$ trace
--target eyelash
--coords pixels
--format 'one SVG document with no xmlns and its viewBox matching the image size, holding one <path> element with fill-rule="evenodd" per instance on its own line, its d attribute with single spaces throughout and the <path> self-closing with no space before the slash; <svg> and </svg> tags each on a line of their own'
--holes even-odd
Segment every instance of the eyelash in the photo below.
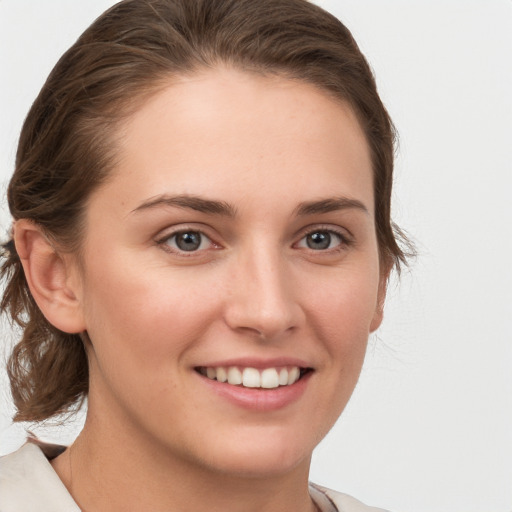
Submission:
<svg viewBox="0 0 512 512">
<path fill-rule="evenodd" d="M 169 241 L 180 235 L 187 234 L 197 234 L 201 236 L 200 246 L 206 241 L 216 249 L 221 248 L 220 244 L 217 244 L 202 230 L 195 228 L 183 228 L 167 234 L 155 241 L 160 246 L 167 252 L 178 255 L 182 257 L 193 257 L 211 248 L 199 249 L 188 251 L 176 247 L 174 248 L 170 246 Z M 355 242 L 345 232 L 335 229 L 331 226 L 317 226 L 302 233 L 300 240 L 292 245 L 296 246 L 308 237 L 317 233 L 321 233 L 333 235 L 339 239 L 339 243 L 334 248 L 320 249 L 305 248 L 314 253 L 318 254 L 325 253 L 330 254 L 343 251 L 350 247 Z"/>
<path fill-rule="evenodd" d="M 178 247 L 174 248 L 169 245 L 169 241 L 176 238 L 177 236 L 185 234 L 199 234 L 201 238 L 200 245 L 207 241 L 216 248 L 220 248 L 221 246 L 212 241 L 212 239 L 202 230 L 195 228 L 183 228 L 173 232 L 167 233 L 162 237 L 156 240 L 156 242 L 160 247 L 167 252 L 178 255 L 182 257 L 192 257 L 203 251 L 209 249 L 201 249 L 189 251 L 183 250 Z"/>
<path fill-rule="evenodd" d="M 336 229 L 331 226 L 315 226 L 315 227 L 305 231 L 302 235 L 299 241 L 295 245 L 307 239 L 307 237 L 317 233 L 325 233 L 331 235 L 335 235 L 339 240 L 339 244 L 334 247 L 323 250 L 317 250 L 310 248 L 308 249 L 316 254 L 325 253 L 330 254 L 343 251 L 352 246 L 354 242 L 352 238 L 344 231 Z"/>
</svg>

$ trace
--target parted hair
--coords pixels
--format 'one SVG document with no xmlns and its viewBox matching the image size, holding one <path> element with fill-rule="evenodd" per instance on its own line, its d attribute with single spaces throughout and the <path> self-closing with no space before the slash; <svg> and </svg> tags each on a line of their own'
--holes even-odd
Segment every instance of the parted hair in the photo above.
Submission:
<svg viewBox="0 0 512 512">
<path fill-rule="evenodd" d="M 332 15 L 306 0 L 123 0 L 98 18 L 60 59 L 50 74 L 26 117 L 20 136 L 13 175 L 8 188 L 8 203 L 13 219 L 31 219 L 60 250 L 80 253 L 84 211 L 91 192 L 107 179 L 116 162 L 116 127 L 151 95 L 177 77 L 222 65 L 253 73 L 282 76 L 312 84 L 352 107 L 365 133 L 372 156 L 376 230 L 382 264 L 389 268 L 406 263 L 400 231 L 392 223 L 390 213 L 395 136 L 391 120 L 379 97 L 372 71 L 347 28 Z M 88 395 L 88 363 L 81 333 L 69 334 L 56 329 L 43 316 L 31 294 L 11 236 L 4 245 L 1 273 L 6 288 L 0 306 L 19 327 L 22 334 L 7 362 L 13 400 L 17 410 L 14 421 L 39 421 L 73 409 Z"/>
</svg>

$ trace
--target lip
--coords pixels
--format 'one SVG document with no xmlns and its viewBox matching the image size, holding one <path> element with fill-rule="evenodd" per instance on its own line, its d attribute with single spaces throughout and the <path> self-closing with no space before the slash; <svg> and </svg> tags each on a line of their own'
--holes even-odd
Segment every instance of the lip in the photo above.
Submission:
<svg viewBox="0 0 512 512">
<path fill-rule="evenodd" d="M 241 367 L 250 367 L 262 370 L 266 368 L 293 366 L 304 368 L 309 368 L 314 369 L 314 367 L 311 363 L 301 359 L 285 357 L 275 358 L 270 359 L 254 358 L 249 357 L 247 358 L 234 358 L 198 364 L 196 367 L 228 367 L 232 366 Z"/>
<path fill-rule="evenodd" d="M 300 399 L 306 390 L 310 379 L 314 372 L 312 366 L 300 360 L 294 358 L 258 359 L 250 358 L 238 359 L 240 358 L 204 364 L 200 366 L 217 367 L 221 366 L 226 367 L 232 366 L 262 369 L 275 367 L 296 366 L 313 370 L 306 373 L 294 384 L 271 389 L 247 388 L 220 382 L 208 378 L 195 371 L 194 372 L 201 381 L 211 392 L 237 407 L 248 410 L 264 412 L 276 411 L 291 405 Z"/>
</svg>

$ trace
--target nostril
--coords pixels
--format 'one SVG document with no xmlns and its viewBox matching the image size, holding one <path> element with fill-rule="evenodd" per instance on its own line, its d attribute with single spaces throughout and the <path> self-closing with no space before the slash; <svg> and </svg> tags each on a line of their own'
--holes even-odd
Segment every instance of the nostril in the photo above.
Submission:
<svg viewBox="0 0 512 512">
<path fill-rule="evenodd" d="M 295 327 L 291 326 L 283 329 L 279 327 L 270 328 L 270 327 L 265 328 L 245 327 L 242 326 L 235 329 L 239 332 L 253 337 L 255 341 L 270 342 L 276 339 L 277 337 L 285 335 L 294 331 Z"/>
</svg>

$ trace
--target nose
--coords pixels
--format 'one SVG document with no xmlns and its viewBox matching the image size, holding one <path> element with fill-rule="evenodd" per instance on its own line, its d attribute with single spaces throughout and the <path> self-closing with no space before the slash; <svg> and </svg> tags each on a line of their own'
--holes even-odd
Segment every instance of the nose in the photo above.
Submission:
<svg viewBox="0 0 512 512">
<path fill-rule="evenodd" d="M 231 278 L 230 295 L 225 308 L 225 321 L 231 329 L 243 333 L 253 334 L 264 340 L 274 340 L 297 329 L 303 320 L 304 314 L 295 291 L 296 285 L 290 275 L 290 263 L 275 250 L 266 250 L 262 248 L 258 251 L 249 251 L 249 256 L 240 255 L 237 261 L 232 267 Z"/>
</svg>

